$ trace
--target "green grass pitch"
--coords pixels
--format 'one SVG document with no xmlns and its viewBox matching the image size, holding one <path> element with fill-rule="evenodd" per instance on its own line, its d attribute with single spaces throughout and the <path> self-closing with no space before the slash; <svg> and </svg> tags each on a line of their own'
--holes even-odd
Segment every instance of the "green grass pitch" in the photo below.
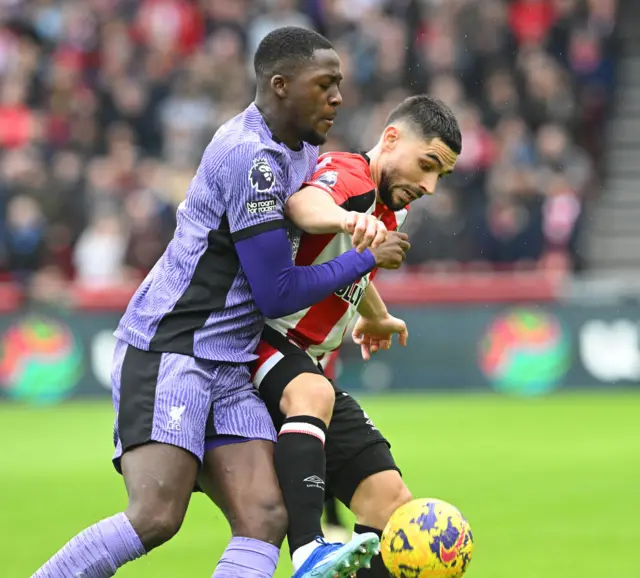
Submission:
<svg viewBox="0 0 640 578">
<path fill-rule="evenodd" d="M 637 575 L 636 551 L 640 538 L 640 394 L 612 392 L 604 394 L 564 394 L 536 400 L 519 400 L 490 395 L 370 397 L 362 400 L 371 417 L 393 443 L 395 456 L 415 497 L 439 497 L 458 506 L 469 520 L 475 536 L 475 553 L 467 578 L 596 578 Z M 26 578 L 75 533 L 101 518 L 120 511 L 126 503 L 123 484 L 110 465 L 112 413 L 108 403 L 73 403 L 52 408 L 37 409 L 0 404 L 0 517 L 3 535 L 0 550 L 0 575 L 4 578 Z M 203 496 L 195 496 L 180 534 L 170 543 L 120 571 L 117 576 L 145 578 L 209 577 L 229 535 L 221 514 Z M 288 555 L 284 549 L 277 578 L 291 576 Z"/>
</svg>

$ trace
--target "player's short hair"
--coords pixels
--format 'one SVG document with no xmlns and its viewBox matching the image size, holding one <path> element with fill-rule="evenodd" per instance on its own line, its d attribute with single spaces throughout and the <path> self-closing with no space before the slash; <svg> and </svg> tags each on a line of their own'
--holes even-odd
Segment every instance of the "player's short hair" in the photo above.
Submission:
<svg viewBox="0 0 640 578">
<path fill-rule="evenodd" d="M 315 51 L 325 49 L 333 49 L 332 45 L 325 37 L 314 31 L 300 27 L 289 26 L 279 28 L 266 35 L 259 45 L 254 57 L 254 70 L 258 79 L 268 79 L 277 74 L 291 73 L 307 63 L 313 58 Z"/>
<path fill-rule="evenodd" d="M 462 138 L 458 122 L 452 110 L 440 100 L 424 95 L 415 95 L 407 98 L 390 113 L 387 119 L 386 127 L 398 121 L 408 121 L 425 139 L 440 138 L 455 154 L 460 154 L 462 147 Z"/>
</svg>

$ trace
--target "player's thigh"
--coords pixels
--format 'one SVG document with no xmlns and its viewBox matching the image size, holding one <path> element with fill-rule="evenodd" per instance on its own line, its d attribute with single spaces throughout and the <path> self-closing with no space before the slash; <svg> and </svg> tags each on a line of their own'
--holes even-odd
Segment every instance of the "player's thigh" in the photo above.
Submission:
<svg viewBox="0 0 640 578">
<path fill-rule="evenodd" d="M 336 389 L 333 416 L 327 432 L 325 450 L 327 458 L 327 469 L 328 487 L 332 494 L 349 507 L 358 488 L 363 481 L 381 472 L 393 471 L 399 472 L 390 450 L 390 445 L 356 400 L 343 391 Z"/>
<path fill-rule="evenodd" d="M 205 459 L 198 477 L 198 488 L 205 492 L 221 509 L 229 521 L 234 535 L 249 537 L 276 544 L 281 542 L 286 531 L 287 519 L 273 464 L 273 449 L 276 438 L 276 432 L 270 415 L 252 383 L 249 367 L 244 364 L 221 364 L 214 386 L 214 396 L 206 426 Z"/>
<path fill-rule="evenodd" d="M 179 528 L 188 504 L 191 490 L 204 452 L 204 434 L 208 411 L 211 404 L 211 379 L 215 372 L 217 364 L 177 354 L 145 352 L 118 341 L 116 347 L 112 377 L 116 415 L 114 438 L 116 449 L 113 465 L 123 474 L 129 497 L 129 507 L 127 511 L 135 528 L 145 535 L 153 534 L 151 542 L 167 540 Z"/>
<path fill-rule="evenodd" d="M 312 415 L 328 422 L 331 416 L 334 400 L 334 393 L 332 385 L 324 376 L 320 368 L 304 351 L 292 344 L 283 336 L 274 330 L 266 327 L 257 351 L 258 356 L 253 380 L 273 419 L 277 429 L 280 429 L 285 415 Z"/>
<path fill-rule="evenodd" d="M 198 485 L 220 508 L 229 522 L 233 535 L 253 538 L 279 546 L 284 538 L 287 527 L 287 515 L 280 491 L 273 463 L 274 444 L 268 440 L 234 439 L 226 443 L 213 443 L 209 445 L 205 455 L 203 466 L 198 475 Z"/>
</svg>

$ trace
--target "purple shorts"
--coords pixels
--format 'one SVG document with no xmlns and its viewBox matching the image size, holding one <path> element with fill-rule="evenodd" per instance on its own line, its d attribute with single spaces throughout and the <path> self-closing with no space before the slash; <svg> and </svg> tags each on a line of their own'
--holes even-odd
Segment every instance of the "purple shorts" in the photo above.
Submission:
<svg viewBox="0 0 640 578">
<path fill-rule="evenodd" d="M 236 364 L 200 359 L 180 354 L 141 351 L 118 339 L 116 345 L 112 370 L 112 390 L 116 419 L 114 427 L 114 441 L 116 448 L 113 460 L 115 467 L 120 471 L 120 458 L 125 451 L 150 442 L 164 443 L 180 447 L 192 453 L 202 462 L 205 449 L 205 434 L 212 444 L 218 436 L 222 445 L 232 438 L 276 440 L 276 432 L 268 412 L 251 383 L 249 367 L 245 364 Z"/>
<path fill-rule="evenodd" d="M 223 446 L 246 442 L 257 438 L 249 438 L 241 436 L 225 435 L 219 435 L 205 438 L 205 453 L 212 449 Z"/>
</svg>

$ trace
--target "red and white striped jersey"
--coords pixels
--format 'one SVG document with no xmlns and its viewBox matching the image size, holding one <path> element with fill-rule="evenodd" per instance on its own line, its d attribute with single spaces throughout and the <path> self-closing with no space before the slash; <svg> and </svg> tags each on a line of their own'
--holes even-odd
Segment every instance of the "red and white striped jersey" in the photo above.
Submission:
<svg viewBox="0 0 640 578">
<path fill-rule="evenodd" d="M 288 316 L 274 320 L 267 320 L 267 324 L 282 334 L 316 360 L 320 360 L 327 353 L 339 348 L 348 325 L 355 315 L 359 304 L 371 280 L 375 274 L 375 270 L 355 283 L 344 288 L 315 305 Z M 388 230 L 396 230 L 402 225 L 407 214 L 407 208 L 394 212 L 376 201 L 376 186 L 372 179 L 368 159 L 363 155 L 340 152 L 321 155 L 316 171 L 311 180 L 305 184 L 323 189 L 332 196 L 335 202 L 347 210 L 375 215 L 384 222 Z M 324 263 L 338 256 L 352 248 L 351 237 L 343 233 L 318 235 L 302 234 L 295 262 L 296 266 L 306 266 Z"/>
<path fill-rule="evenodd" d="M 338 351 L 333 351 L 323 357 L 321 361 L 319 362 L 322 368 L 324 374 L 328 379 L 335 380 L 336 378 L 336 368 L 339 355 Z"/>
</svg>

